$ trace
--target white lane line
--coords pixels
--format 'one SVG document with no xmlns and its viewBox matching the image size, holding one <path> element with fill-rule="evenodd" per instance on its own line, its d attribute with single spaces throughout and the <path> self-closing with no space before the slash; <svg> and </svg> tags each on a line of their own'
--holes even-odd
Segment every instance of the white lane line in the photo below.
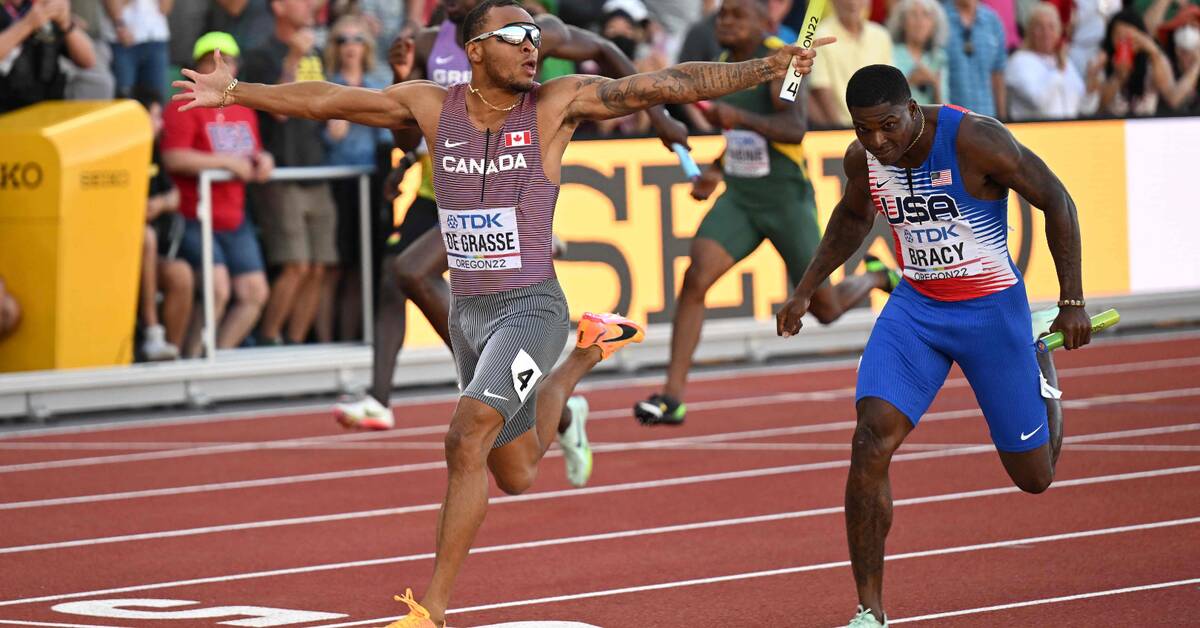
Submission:
<svg viewBox="0 0 1200 628">
<path fill-rule="evenodd" d="M 80 624 L 58 623 L 38 622 L 23 620 L 0 620 L 0 624 L 8 625 L 29 626 L 49 627 L 72 628 L 124 628 L 124 627 L 108 625 L 94 625 Z"/>
<path fill-rule="evenodd" d="M 308 474 L 157 489 L 151 489 L 17 502 L 0 503 L 0 510 L 64 505 L 214 491 L 264 487 L 306 482 L 369 477 L 392 473 L 439 469 L 444 467 L 443 463 L 432 462 L 417 465 L 389 466 L 324 473 Z M 738 432 L 731 438 L 723 438 L 727 435 L 685 437 L 628 443 L 599 444 L 593 449 L 600 452 L 636 449 L 649 449 L 666 447 L 675 444 L 691 444 L 716 440 L 738 438 L 758 438 L 850 429 L 855 426 L 855 421 L 839 421 L 819 424 Z M 922 419 L 924 423 L 980 416 L 978 408 L 928 413 Z M 343 435 L 347 438 L 384 434 L 399 435 L 415 435 L 431 428 L 407 428 L 409 429 Z M 1109 404 L 1124 401 L 1124 396 L 1107 396 Z M 557 449 L 552 449 L 547 455 L 561 455 Z M 53 462 L 30 464 L 45 467 Z"/>
<path fill-rule="evenodd" d="M 846 451 L 851 450 L 851 443 L 811 443 L 805 442 L 783 443 L 730 443 L 682 443 L 661 448 L 673 451 Z M 1200 452 L 1200 445 L 1162 445 L 1106 444 L 1070 444 L 1063 446 L 1070 451 L 1091 452 Z M 966 447 L 984 446 L 988 443 L 905 443 L 903 448 L 908 451 L 933 451 Z"/>
<path fill-rule="evenodd" d="M 216 446 L 232 446 L 246 444 L 243 442 L 72 442 L 0 442 L 0 450 L 30 451 L 117 450 L 169 450 Z M 415 450 L 444 449 L 444 441 L 433 441 L 358 442 L 319 442 L 273 445 L 262 449 L 289 451 L 352 450 Z"/>
<path fill-rule="evenodd" d="M 1088 408 L 1103 404 L 1154 401 L 1195 396 L 1200 394 L 1200 387 L 1188 388 L 1112 395 L 1108 395 L 1063 401 L 1063 408 Z"/>
<path fill-rule="evenodd" d="M 889 619 L 889 624 L 897 624 L 931 620 L 1033 606 L 1082 600 L 1145 591 L 1200 584 L 1200 578 L 1190 579 L 1144 585 L 1126 587 L 1115 589 L 1017 602 L 984 607 L 945 612 L 898 619 Z"/>
<path fill-rule="evenodd" d="M 847 560 L 760 571 L 742 573 L 653 584 L 481 605 L 449 610 L 447 614 L 459 615 L 474 612 L 504 608 L 540 605 L 582 599 L 612 596 L 753 579 L 847 567 L 851 564 Z M 884 560 L 891 561 L 965 553 L 1030 544 L 1045 543 L 1196 524 L 1200 522 L 1200 517 L 1181 519 L 1025 538 L 888 555 Z M 318 628 L 340 628 L 381 623 L 398 619 L 394 616 L 373 619 L 323 625 Z"/>
<path fill-rule="evenodd" d="M 224 414 L 202 413 L 180 416 L 129 420 L 54 427 L 42 427 L 0 433 L 0 440 L 17 439 L 63 434 L 78 434 L 151 427 L 166 427 L 199 423 L 279 418 L 304 415 L 328 415 L 333 402 L 320 402 L 311 404 L 287 405 L 265 409 L 246 410 Z M 788 366 L 737 367 L 701 371 L 688 378 L 694 382 L 717 380 L 732 377 L 752 377 L 793 374 L 814 371 L 853 370 L 858 359 L 841 359 Z M 1182 331 L 1142 336 L 1121 336 L 1109 338 L 1100 337 L 1092 344 L 1097 347 L 1121 346 L 1132 344 L 1150 345 L 1200 339 L 1200 331 Z M 584 382 L 576 389 L 582 392 L 661 384 L 663 375 L 649 375 L 595 382 Z M 454 402 L 458 396 L 457 391 L 406 396 L 392 404 L 395 409 Z M 1098 365 L 1082 369 L 1108 369 L 1115 365 Z"/>
<path fill-rule="evenodd" d="M 826 401 L 854 398 L 855 388 L 851 386 L 816 391 L 790 392 L 712 400 L 688 402 L 688 410 L 716 410 L 758 405 L 807 401 Z M 1059 379 L 1091 376 L 1121 374 L 1151 370 L 1172 369 L 1190 366 L 1200 366 L 1200 356 L 1193 357 L 1146 361 L 1112 365 L 1064 368 L 1058 370 Z M 630 410 L 622 408 L 595 411 L 589 414 L 589 419 L 607 419 L 630 416 Z M 942 389 L 955 389 L 968 387 L 969 383 L 962 377 L 948 378 Z M 1188 388 L 1186 394 L 1176 391 L 1177 396 L 1191 396 L 1196 389 Z M 1161 397 L 1149 397 L 1145 399 L 1133 397 L 1126 401 L 1139 401 L 1154 400 Z M 1089 407 L 1085 405 L 1072 405 L 1073 401 L 1064 401 L 1065 407 Z M 1152 391 L 1141 395 L 1156 395 L 1159 391 Z"/>
<path fill-rule="evenodd" d="M 395 430 L 347 433 L 324 436 L 303 437 L 269 441 L 246 442 L 228 445 L 220 445 L 183 449 L 70 459 L 0 466 L 0 473 L 7 473 L 133 462 L 240 452 L 276 449 L 285 449 L 307 444 L 324 444 L 332 442 L 355 441 L 435 434 L 444 434 L 447 428 L 444 424 L 434 426 L 422 426 Z"/>
<path fill-rule="evenodd" d="M 386 516 L 436 511 L 441 507 L 441 502 L 409 506 L 219 525 L 101 537 L 18 546 L 0 547 L 0 554 L 6 554 L 191 536 L 297 525 L 305 525 Z M 494 497 L 489 500 L 490 504 L 538 501 L 586 495 L 622 492 L 796 473 L 849 467 L 849 460 L 840 459 L 812 463 L 708 474 L 552 491 Z M 992 444 L 951 449 L 893 455 L 892 461 L 920 460 L 994 452 Z M 1124 438 L 1131 431 L 1119 431 L 1085 436 L 1093 440 Z M 1194 430 L 1200 430 L 1200 422 L 1189 426 Z M 1163 429 L 1176 430 L 1180 425 Z"/>
<path fill-rule="evenodd" d="M 268 449 L 285 449 L 316 443 L 352 440 L 363 440 L 444 433 L 445 424 L 431 426 L 419 426 L 397 430 L 243 443 L 61 460 L 0 466 L 0 473 L 19 472 L 72 467 L 135 462 L 201 455 L 223 454 Z M 843 399 L 853 397 L 854 390 L 851 386 L 825 390 L 801 392 L 790 392 L 694 402 L 689 404 L 689 411 L 704 411 L 781 403 Z M 1116 374 L 1164 368 L 1179 368 L 1182 359 L 1200 363 L 1200 358 L 1183 358 L 1159 360 L 1093 367 L 1064 368 L 1059 371 L 1060 378 L 1086 375 Z M 1193 396 L 1200 393 L 1200 387 L 1095 398 L 1091 405 L 1124 401 L 1151 401 L 1166 398 Z M 629 409 L 619 408 L 593 411 L 588 418 L 599 420 L 630 417 Z M 959 388 L 967 386 L 967 381 L 961 377 L 947 380 L 943 388 Z M 1091 407 L 1080 403 L 1089 400 L 1064 401 L 1064 408 Z"/>
<path fill-rule="evenodd" d="M 1200 445 L 1127 445 L 1111 444 L 1077 444 L 1069 447 L 1071 451 L 1128 452 L 1200 452 Z"/>
<path fill-rule="evenodd" d="M 0 606 L 5 606 L 93 596 L 226 582 L 392 564 L 432 559 L 432 552 L 402 556 L 315 565 L 157 583 L 5 601 L 0 601 Z M 471 553 L 481 554 L 613 539 L 795 519 L 841 513 L 844 509 L 841 505 L 806 510 L 691 523 L 597 534 L 549 539 L 528 542 L 472 548 Z M 1200 465 L 1080 478 L 1055 482 L 1050 489 L 1059 489 L 1195 473 L 1200 472 Z M 894 501 L 895 507 L 954 501 L 1016 493 L 1021 492 L 1015 486 L 994 488 L 900 499 Z"/>
</svg>

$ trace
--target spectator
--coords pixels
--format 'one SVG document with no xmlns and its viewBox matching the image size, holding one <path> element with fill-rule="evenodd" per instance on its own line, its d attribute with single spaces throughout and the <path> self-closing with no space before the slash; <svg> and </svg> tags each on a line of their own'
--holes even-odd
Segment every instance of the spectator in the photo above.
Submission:
<svg viewBox="0 0 1200 628">
<path fill-rule="evenodd" d="M 1008 90 L 1010 118 L 1014 120 L 1071 119 L 1079 116 L 1086 91 L 1083 79 L 1068 61 L 1059 13 L 1055 6 L 1043 1 L 1032 13 L 1026 29 L 1027 33 L 1025 47 L 1015 52 L 1009 60 L 1005 73 Z"/>
<path fill-rule="evenodd" d="M 268 264 L 280 269 L 272 285 L 271 294 L 258 333 L 260 342 L 269 345 L 283 344 L 286 324 L 286 340 L 292 343 L 305 342 L 318 311 L 325 268 L 337 265 L 336 232 L 337 211 L 327 182 L 270 182 L 256 200 L 257 217 L 262 229 Z M 270 5 L 275 17 L 274 29 L 264 45 L 246 54 L 245 78 L 252 82 L 272 84 L 325 79 L 324 69 L 313 31 L 315 12 L 314 0 L 272 0 Z M 264 145 L 282 167 L 320 166 L 325 160 L 322 123 L 298 118 L 278 118 L 269 114 L 259 114 Z"/>
<path fill-rule="evenodd" d="M 71 100 L 104 100 L 113 99 L 115 92 L 115 79 L 111 71 L 112 51 L 104 39 L 101 29 L 104 19 L 104 10 L 96 0 L 71 0 L 71 9 L 77 19 L 77 27 L 83 29 L 93 44 L 95 63 L 89 68 L 81 68 L 72 63 L 67 65 L 67 84 L 65 90 L 65 98 Z"/>
<path fill-rule="evenodd" d="M 648 10 L 655 24 L 661 25 L 661 41 L 654 42 L 670 64 L 677 56 L 687 29 L 702 18 L 704 6 L 700 0 L 643 0 L 605 0 L 604 5 L 604 12 L 609 13 L 615 10 L 624 10 L 640 20 L 637 9 L 629 5 L 636 5 L 642 7 L 642 11 Z M 655 33 L 651 33 L 652 40 Z"/>
<path fill-rule="evenodd" d="M 217 330 L 217 348 L 238 347 L 254 327 L 268 298 L 268 288 L 261 251 L 253 229 L 245 214 L 245 183 L 267 181 L 274 166 L 272 155 L 262 151 L 257 119 L 253 111 L 239 105 L 231 105 L 220 109 L 200 108 L 180 111 L 181 102 L 172 102 L 165 111 L 162 145 L 163 161 L 180 191 L 180 211 L 187 220 L 179 253 L 195 268 L 202 267 L 201 228 L 197 218 L 197 175 L 207 169 L 224 169 L 236 176 L 234 181 L 214 183 L 211 190 L 211 212 L 213 236 L 213 282 Z M 215 69 L 214 55 L 219 52 L 233 75 L 237 76 L 239 48 L 233 37 L 225 33 L 208 33 L 199 38 L 194 46 L 195 70 L 202 73 Z M 184 355 L 197 356 L 199 336 L 194 333 L 191 345 L 185 348 Z"/>
<path fill-rule="evenodd" d="M 165 92 L 168 61 L 168 47 L 169 31 L 166 16 L 170 13 L 174 0 L 104 0 L 104 5 L 113 29 L 113 35 L 109 42 L 113 53 L 112 67 L 116 82 L 117 97 L 128 97 L 135 84 L 161 94 Z"/>
<path fill-rule="evenodd" d="M 349 13 L 361 16 L 365 21 L 368 36 L 372 39 L 373 43 L 394 41 L 406 21 L 406 0 L 355 0 L 353 10 Z M 376 57 L 373 66 L 385 71 L 387 67 L 387 47 L 375 45 L 375 53 Z M 383 72 L 380 77 L 386 81 L 387 73 Z"/>
<path fill-rule="evenodd" d="M 715 24 L 716 14 L 713 13 L 694 23 L 687 32 L 678 56 L 678 62 L 705 61 L 711 61 L 717 58 L 723 50 L 717 41 L 715 31 Z"/>
<path fill-rule="evenodd" d="M 949 94 L 949 74 L 945 46 L 948 35 L 948 26 L 945 11 L 937 0 L 901 0 L 893 9 L 888 20 L 888 28 L 894 42 L 894 65 L 903 72 L 908 79 L 914 99 L 921 105 L 944 103 Z"/>
<path fill-rule="evenodd" d="M 1070 35 L 1069 57 L 1076 70 L 1083 76 L 1087 76 L 1089 67 L 1099 51 L 1106 32 L 1107 24 L 1113 15 L 1121 9 L 1121 3 L 1117 0 L 1076 0 L 1069 31 Z"/>
<path fill-rule="evenodd" d="M 1004 31 L 999 18 L 992 9 L 980 5 L 978 0 L 954 0 L 946 4 L 949 33 L 947 49 L 950 89 L 948 102 L 964 107 L 980 114 L 1005 119 L 1007 115 L 1003 72 L 1006 59 Z"/>
<path fill-rule="evenodd" d="M 177 74 L 179 68 L 189 67 L 193 64 L 192 51 L 195 41 L 205 32 L 212 1 L 177 0 L 167 16 L 170 38 L 168 42 L 168 58 L 173 74 Z"/>
<path fill-rule="evenodd" d="M 1162 106 L 1170 112 L 1185 108 L 1196 98 L 1197 83 L 1200 78 L 1200 63 L 1193 63 L 1176 82 L 1170 63 L 1165 54 L 1147 33 L 1141 17 L 1135 11 L 1125 10 L 1115 15 L 1109 23 L 1102 46 L 1102 53 L 1104 61 L 1103 82 L 1099 87 L 1100 113 L 1117 116 L 1151 116 Z"/>
<path fill-rule="evenodd" d="M 337 250 L 343 265 L 332 269 L 325 277 L 315 327 L 318 342 L 333 342 L 335 322 L 340 322 L 340 339 L 348 340 L 357 329 L 361 314 L 359 183 L 357 179 L 340 179 L 332 182 L 332 189 L 337 208 Z M 372 77 L 376 60 L 374 39 L 370 35 L 368 22 L 360 17 L 351 15 L 339 19 L 331 30 L 325 50 L 325 63 L 331 72 L 330 80 L 335 83 L 377 89 L 387 86 Z M 326 146 L 326 164 L 337 166 L 374 166 L 376 161 L 376 147 L 380 142 L 389 143 L 391 138 L 381 130 L 334 119 L 326 124 L 324 135 Z"/>
<path fill-rule="evenodd" d="M 15 332 L 20 325 L 22 317 L 22 312 L 19 303 L 13 295 L 7 290 L 7 286 L 3 278 L 4 277 L 0 277 L 0 341 L 5 340 Z"/>
<path fill-rule="evenodd" d="M 1200 0 L 1135 0 L 1123 3 L 1126 8 L 1132 7 L 1145 21 L 1146 31 L 1153 34 L 1159 32 L 1160 28 L 1166 21 L 1175 19 L 1179 14 L 1200 8 Z"/>
<path fill-rule="evenodd" d="M 601 25 L 601 35 L 613 43 L 633 62 L 638 72 L 646 72 L 655 71 L 665 66 L 665 60 L 658 53 L 647 49 L 645 38 L 644 21 L 636 21 L 633 16 L 619 9 L 606 14 Z M 628 115 L 595 123 L 598 134 L 604 136 L 616 134 L 625 135 L 642 135 L 648 133 L 651 125 L 649 117 L 643 110 Z"/>
<path fill-rule="evenodd" d="M 1200 7 L 1193 6 L 1176 14 L 1177 16 L 1159 30 L 1166 37 L 1168 54 L 1177 75 L 1186 77 L 1188 70 L 1200 61 Z M 1181 113 L 1187 113 L 1194 115 L 1200 112 L 1200 98 L 1193 97 L 1191 105 L 1177 111 Z"/>
<path fill-rule="evenodd" d="M 233 36 L 242 50 L 253 50 L 265 44 L 273 32 L 274 22 L 268 0 L 209 0 L 210 4 L 204 32 L 227 32 Z M 192 3 L 197 0 L 184 0 Z"/>
<path fill-rule="evenodd" d="M 1021 37 L 1018 29 L 1016 0 L 982 0 L 983 4 L 992 10 L 998 17 L 1004 33 L 1004 51 L 1011 51 L 1017 48 L 1021 42 Z"/>
<path fill-rule="evenodd" d="M 162 98 L 159 93 L 143 86 L 134 86 L 132 96 L 147 109 L 152 121 L 154 139 L 146 216 L 147 224 L 144 238 L 139 313 L 143 327 L 142 358 L 151 361 L 178 359 L 191 318 L 194 295 L 194 283 L 192 267 L 177 256 L 185 228 L 185 221 L 178 212 L 180 200 L 179 191 L 163 166 L 160 143 L 163 124 Z M 163 296 L 161 324 L 158 309 L 158 295 L 161 289 Z"/>
<path fill-rule="evenodd" d="M 891 38 L 885 28 L 864 18 L 868 0 L 833 0 L 834 17 L 823 19 L 816 32 L 816 37 L 836 36 L 837 43 L 820 51 L 821 63 L 814 65 L 810 78 L 809 116 L 813 124 L 828 127 L 833 126 L 845 128 L 852 125 L 845 99 L 845 91 L 852 73 L 867 65 L 878 64 L 892 65 L 893 59 L 893 46 Z"/>
<path fill-rule="evenodd" d="M 60 57 L 65 57 L 82 69 L 91 68 L 96 60 L 91 41 L 73 19 L 68 0 L 0 0 L 4 8 L 0 13 L 0 114 L 46 100 L 62 99 L 65 93 L 66 75 L 59 62 Z"/>
</svg>

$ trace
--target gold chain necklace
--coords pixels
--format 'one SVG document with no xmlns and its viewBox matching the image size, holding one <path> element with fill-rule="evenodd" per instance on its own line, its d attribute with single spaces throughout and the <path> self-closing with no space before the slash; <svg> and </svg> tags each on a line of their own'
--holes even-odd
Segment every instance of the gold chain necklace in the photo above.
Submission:
<svg viewBox="0 0 1200 628">
<path fill-rule="evenodd" d="M 477 89 L 473 87 L 473 85 L 468 84 L 468 88 L 471 93 L 475 95 L 487 106 L 496 111 L 505 112 L 509 112 L 517 106 L 520 102 L 520 95 L 518 98 L 513 104 L 505 108 L 498 107 L 487 101 Z"/>
<path fill-rule="evenodd" d="M 922 136 L 925 128 L 926 119 L 922 110 L 919 108 L 921 115 L 921 125 L 918 134 L 901 155 L 901 156 L 906 155 L 908 151 L 912 149 Z"/>
</svg>

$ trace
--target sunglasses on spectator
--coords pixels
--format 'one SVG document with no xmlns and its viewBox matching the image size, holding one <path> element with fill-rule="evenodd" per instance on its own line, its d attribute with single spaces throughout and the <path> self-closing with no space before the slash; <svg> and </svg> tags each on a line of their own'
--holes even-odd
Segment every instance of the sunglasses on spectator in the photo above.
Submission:
<svg viewBox="0 0 1200 628">
<path fill-rule="evenodd" d="M 964 27 L 962 35 L 963 39 L 963 51 L 965 55 L 969 57 L 973 55 L 974 49 L 972 38 L 972 27 Z"/>
<path fill-rule="evenodd" d="M 348 36 L 344 35 L 340 35 L 336 37 L 335 41 L 337 45 L 344 45 L 351 43 L 365 44 L 367 40 L 365 36 L 361 35 L 354 35 Z"/>
<path fill-rule="evenodd" d="M 499 29 L 483 33 L 471 39 L 467 43 L 481 41 L 491 37 L 496 37 L 511 45 L 519 46 L 528 38 L 534 48 L 540 48 L 541 42 L 541 29 L 533 23 L 519 22 L 506 25 Z"/>
</svg>

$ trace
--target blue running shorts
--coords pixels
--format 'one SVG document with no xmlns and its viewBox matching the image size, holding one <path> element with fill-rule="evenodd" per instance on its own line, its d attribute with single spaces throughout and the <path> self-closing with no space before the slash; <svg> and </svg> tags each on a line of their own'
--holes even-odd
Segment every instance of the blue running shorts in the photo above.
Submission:
<svg viewBox="0 0 1200 628">
<path fill-rule="evenodd" d="M 1049 441 L 1047 414 L 1031 330 L 1031 316 L 1023 282 L 984 297 L 952 302 L 940 301 L 921 295 L 905 280 L 896 287 L 874 326 L 859 366 L 856 401 L 868 397 L 882 398 L 905 414 L 915 427 L 945 381 L 952 361 L 960 365 L 987 420 L 993 444 L 1002 452 L 1020 452 L 1036 449 Z"/>
</svg>

